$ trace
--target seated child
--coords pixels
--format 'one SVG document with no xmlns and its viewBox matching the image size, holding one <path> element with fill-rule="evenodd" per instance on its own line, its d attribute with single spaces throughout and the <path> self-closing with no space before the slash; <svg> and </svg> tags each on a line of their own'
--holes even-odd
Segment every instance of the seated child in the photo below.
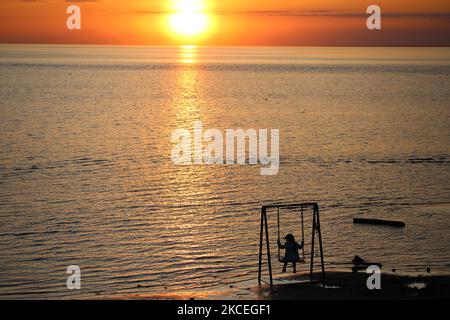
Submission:
<svg viewBox="0 0 450 320">
<path fill-rule="evenodd" d="M 295 240 L 294 236 L 291 234 L 287 234 L 284 238 L 286 241 L 284 245 L 283 246 L 279 240 L 278 241 L 278 245 L 281 249 L 285 249 L 285 254 L 283 259 L 284 263 L 284 268 L 283 266 L 282 272 L 286 272 L 286 268 L 289 261 L 293 263 L 293 272 L 296 273 L 296 262 L 300 262 L 300 258 L 298 250 L 303 248 L 304 244 L 305 243 L 298 244 Z"/>
</svg>

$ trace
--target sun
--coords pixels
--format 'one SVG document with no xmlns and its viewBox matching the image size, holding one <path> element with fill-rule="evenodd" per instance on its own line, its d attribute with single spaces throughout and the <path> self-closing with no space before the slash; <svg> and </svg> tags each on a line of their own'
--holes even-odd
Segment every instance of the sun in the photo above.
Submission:
<svg viewBox="0 0 450 320">
<path fill-rule="evenodd" d="M 200 0 L 179 0 L 174 2 L 173 7 L 173 13 L 169 17 L 169 23 L 171 31 L 177 35 L 186 38 L 190 38 L 199 36 L 207 32 L 210 25 L 210 20 L 208 15 L 204 12 L 205 8 L 204 2 Z"/>
<path fill-rule="evenodd" d="M 203 33 L 207 30 L 209 23 L 207 15 L 203 13 L 191 12 L 184 12 L 180 13 L 175 13 L 170 16 L 170 25 L 172 29 L 176 34 L 190 37 L 199 35 Z"/>
</svg>

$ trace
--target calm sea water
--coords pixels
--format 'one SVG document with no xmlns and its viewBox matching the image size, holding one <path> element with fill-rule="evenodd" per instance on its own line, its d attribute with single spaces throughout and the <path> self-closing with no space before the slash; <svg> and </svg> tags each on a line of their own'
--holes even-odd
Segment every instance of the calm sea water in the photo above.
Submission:
<svg viewBox="0 0 450 320">
<path fill-rule="evenodd" d="M 396 268 L 398 272 L 423 272 L 427 266 L 434 272 L 450 272 L 450 48 L 414 48 L 250 48 L 23 46 L 1 45 L 0 55 L 0 298 L 68 298 L 189 291 L 216 290 L 244 281 L 256 280 L 260 208 L 262 204 L 316 201 L 320 204 L 326 268 L 337 268 L 357 254 L 367 259 L 384 263 L 386 270 Z M 202 120 L 205 128 L 280 128 L 280 170 L 277 176 L 261 176 L 257 165 L 174 166 L 171 161 L 171 132 L 177 128 L 192 129 L 194 120 Z M 390 218 L 407 222 L 405 229 L 352 225 L 353 216 Z M 66 290 L 66 267 L 75 264 L 82 269 L 82 291 Z M 293 232 L 300 239 L 300 228 L 282 211 L 281 233 Z M 271 214 L 271 243 L 275 258 L 276 238 L 275 219 Z M 306 244 L 308 249 L 311 222 L 307 219 Z M 275 263 L 275 273 L 282 268 Z"/>
</svg>

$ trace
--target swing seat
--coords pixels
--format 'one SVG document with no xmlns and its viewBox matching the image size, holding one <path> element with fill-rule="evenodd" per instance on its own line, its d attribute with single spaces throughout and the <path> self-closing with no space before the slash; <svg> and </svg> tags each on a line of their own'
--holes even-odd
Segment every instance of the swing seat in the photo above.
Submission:
<svg viewBox="0 0 450 320">
<path fill-rule="evenodd" d="M 305 259 L 304 258 L 292 259 L 286 259 L 283 258 L 279 259 L 279 262 L 283 263 L 285 262 L 289 262 L 304 263 L 305 261 Z"/>
</svg>

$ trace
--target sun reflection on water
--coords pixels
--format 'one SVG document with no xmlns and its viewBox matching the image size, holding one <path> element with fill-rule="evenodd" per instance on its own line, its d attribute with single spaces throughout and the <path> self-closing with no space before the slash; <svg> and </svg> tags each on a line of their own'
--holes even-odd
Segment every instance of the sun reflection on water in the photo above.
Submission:
<svg viewBox="0 0 450 320">
<path fill-rule="evenodd" d="M 203 122 L 207 122 L 211 111 L 205 98 L 204 86 L 202 86 L 202 72 L 195 67 L 197 56 L 197 46 L 188 45 L 190 46 L 180 46 L 179 51 L 179 61 L 184 64 L 177 71 L 175 78 L 175 86 L 173 91 L 172 106 L 173 129 L 180 128 L 187 129 L 191 134 L 191 138 L 193 138 L 193 125 L 195 121 L 200 120 Z M 185 221 L 180 221 L 179 228 L 182 229 L 200 228 L 205 222 L 203 217 L 206 218 L 203 206 L 207 204 L 211 193 L 208 182 L 211 172 L 205 166 L 199 165 L 177 166 L 176 183 L 171 191 L 174 193 L 174 199 L 178 199 L 181 206 L 186 206 L 193 209 L 192 213 L 196 218 L 191 217 Z M 193 145 L 191 145 L 192 159 L 194 150 Z"/>
<path fill-rule="evenodd" d="M 179 58 L 179 62 L 185 64 L 193 64 L 197 62 L 198 53 L 197 52 L 197 46 L 193 45 L 183 45 L 185 46 L 180 46 Z"/>
</svg>

